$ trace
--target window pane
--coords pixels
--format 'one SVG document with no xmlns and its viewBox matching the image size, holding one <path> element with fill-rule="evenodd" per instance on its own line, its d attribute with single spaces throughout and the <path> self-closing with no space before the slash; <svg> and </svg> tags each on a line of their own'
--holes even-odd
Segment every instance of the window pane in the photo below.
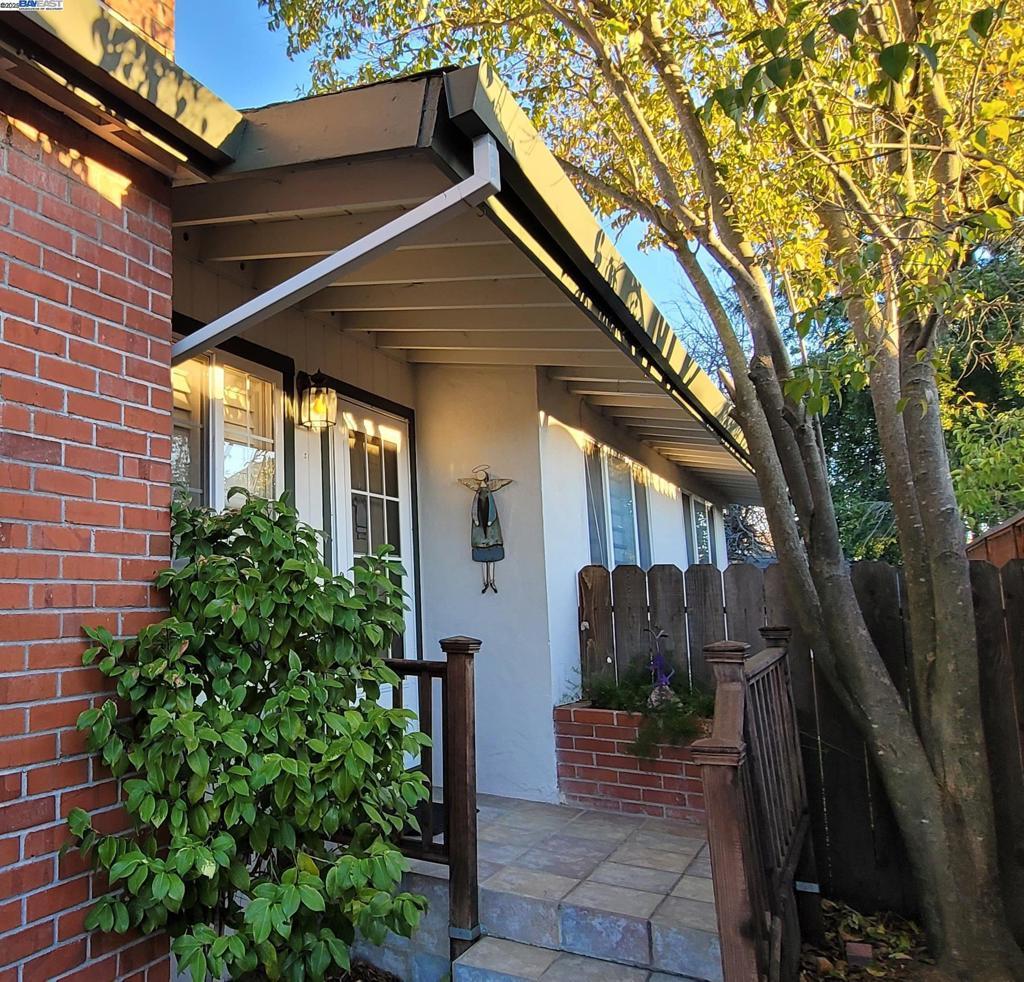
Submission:
<svg viewBox="0 0 1024 982">
<path fill-rule="evenodd" d="M 385 486 L 385 493 L 390 496 L 395 497 L 399 496 L 398 475 L 398 444 L 384 438 L 383 445 L 383 455 Z"/>
<path fill-rule="evenodd" d="M 651 549 L 648 506 L 647 486 L 638 482 L 634 477 L 634 496 L 636 508 L 638 539 L 639 565 L 646 570 L 651 567 Z"/>
<path fill-rule="evenodd" d="M 367 436 L 366 441 L 368 472 L 368 482 L 369 490 L 373 493 L 380 494 L 384 493 L 382 466 L 381 440 L 379 436 Z"/>
<path fill-rule="evenodd" d="M 205 438 L 204 419 L 206 410 L 205 381 L 208 366 L 205 360 L 193 359 L 172 368 L 171 375 L 173 402 L 173 422 L 171 452 L 172 482 L 176 490 L 182 490 L 189 494 L 197 505 L 204 501 L 204 442 Z"/>
<path fill-rule="evenodd" d="M 387 543 L 394 547 L 396 555 L 401 556 L 401 550 L 400 510 L 398 500 L 389 500 L 386 503 L 387 529 Z"/>
<path fill-rule="evenodd" d="M 385 544 L 384 505 L 383 499 L 374 497 L 369 499 L 370 515 L 371 543 L 373 551 L 375 551 Z"/>
<path fill-rule="evenodd" d="M 607 456 L 607 464 L 609 501 L 611 522 L 612 556 L 615 564 L 637 564 L 636 529 L 632 485 L 632 474 L 629 464 L 617 457 Z"/>
<path fill-rule="evenodd" d="M 694 501 L 693 505 L 696 533 L 696 562 L 701 563 L 707 563 L 711 562 L 710 534 L 707 507 L 705 503 L 700 501 Z"/>
<path fill-rule="evenodd" d="M 351 470 L 352 490 L 367 490 L 366 476 L 365 436 L 361 431 L 350 429 L 348 435 Z"/>
<path fill-rule="evenodd" d="M 709 546 L 710 562 L 716 566 L 718 563 L 718 551 L 715 530 L 715 524 L 714 520 L 715 510 L 714 506 L 708 504 L 708 511 L 709 539 Z"/>
<path fill-rule="evenodd" d="M 224 388 L 223 396 L 224 430 L 223 467 L 225 492 L 236 486 L 244 487 L 254 495 L 272 498 L 276 492 L 276 458 L 273 416 L 273 388 L 270 382 L 229 366 L 223 366 Z"/>
<path fill-rule="evenodd" d="M 352 503 L 353 555 L 358 556 L 369 553 L 369 511 L 368 500 L 365 495 L 352 494 Z"/>
<path fill-rule="evenodd" d="M 607 540 L 604 504 L 604 493 L 601 455 L 596 451 L 585 454 L 585 470 L 591 564 L 609 566 L 605 544 Z"/>
<path fill-rule="evenodd" d="M 692 564 L 697 563 L 693 529 L 693 520 L 692 501 L 690 496 L 684 492 L 681 497 L 683 512 L 683 522 L 686 547 L 687 564 Z"/>
</svg>

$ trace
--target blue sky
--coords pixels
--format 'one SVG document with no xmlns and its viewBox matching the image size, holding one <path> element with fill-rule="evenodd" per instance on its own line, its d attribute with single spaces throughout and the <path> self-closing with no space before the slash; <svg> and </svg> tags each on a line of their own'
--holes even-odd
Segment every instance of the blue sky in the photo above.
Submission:
<svg viewBox="0 0 1024 982">
<path fill-rule="evenodd" d="M 176 0 L 176 60 L 202 83 L 236 107 L 245 108 L 295 98 L 308 84 L 308 62 L 303 59 L 292 60 L 287 56 L 285 34 L 268 30 L 266 11 L 254 0 Z M 665 252 L 641 253 L 637 247 L 643 228 L 630 226 L 618 238 L 620 251 L 670 322 L 680 324 L 679 305 L 690 306 L 693 302 L 673 258 Z"/>
</svg>

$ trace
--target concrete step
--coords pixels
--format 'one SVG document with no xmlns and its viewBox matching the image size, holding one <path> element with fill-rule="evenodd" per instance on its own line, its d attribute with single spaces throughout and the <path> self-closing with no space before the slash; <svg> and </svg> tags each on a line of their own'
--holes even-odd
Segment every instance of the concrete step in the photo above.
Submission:
<svg viewBox="0 0 1024 982">
<path fill-rule="evenodd" d="M 680 982 L 681 976 L 647 970 L 589 957 L 497 938 L 483 938 L 453 964 L 452 982 Z"/>
</svg>

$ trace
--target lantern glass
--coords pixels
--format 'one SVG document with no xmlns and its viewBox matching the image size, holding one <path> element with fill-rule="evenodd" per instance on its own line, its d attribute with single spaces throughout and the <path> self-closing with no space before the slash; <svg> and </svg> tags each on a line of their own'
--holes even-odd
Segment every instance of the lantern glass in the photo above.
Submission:
<svg viewBox="0 0 1024 982">
<path fill-rule="evenodd" d="M 302 391 L 300 401 L 300 421 L 303 426 L 312 430 L 322 430 L 336 425 L 337 409 L 337 392 L 326 384 L 324 378 L 319 373 L 309 379 L 309 383 Z"/>
</svg>

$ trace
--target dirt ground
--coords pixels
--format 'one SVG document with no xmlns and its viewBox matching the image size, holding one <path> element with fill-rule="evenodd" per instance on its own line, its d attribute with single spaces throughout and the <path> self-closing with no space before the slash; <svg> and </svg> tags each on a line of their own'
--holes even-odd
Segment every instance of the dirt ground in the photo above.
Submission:
<svg viewBox="0 0 1024 982">
<path fill-rule="evenodd" d="M 802 982 L 839 979 L 849 982 L 873 982 L 878 979 L 902 982 L 942 982 L 945 978 L 932 967 L 927 956 L 920 928 L 912 922 L 893 914 L 866 916 L 844 905 L 823 900 L 823 913 L 825 924 L 825 938 L 820 945 L 805 945 L 801 973 Z M 871 944 L 872 961 L 865 965 L 851 964 L 847 957 L 847 943 Z"/>
</svg>

